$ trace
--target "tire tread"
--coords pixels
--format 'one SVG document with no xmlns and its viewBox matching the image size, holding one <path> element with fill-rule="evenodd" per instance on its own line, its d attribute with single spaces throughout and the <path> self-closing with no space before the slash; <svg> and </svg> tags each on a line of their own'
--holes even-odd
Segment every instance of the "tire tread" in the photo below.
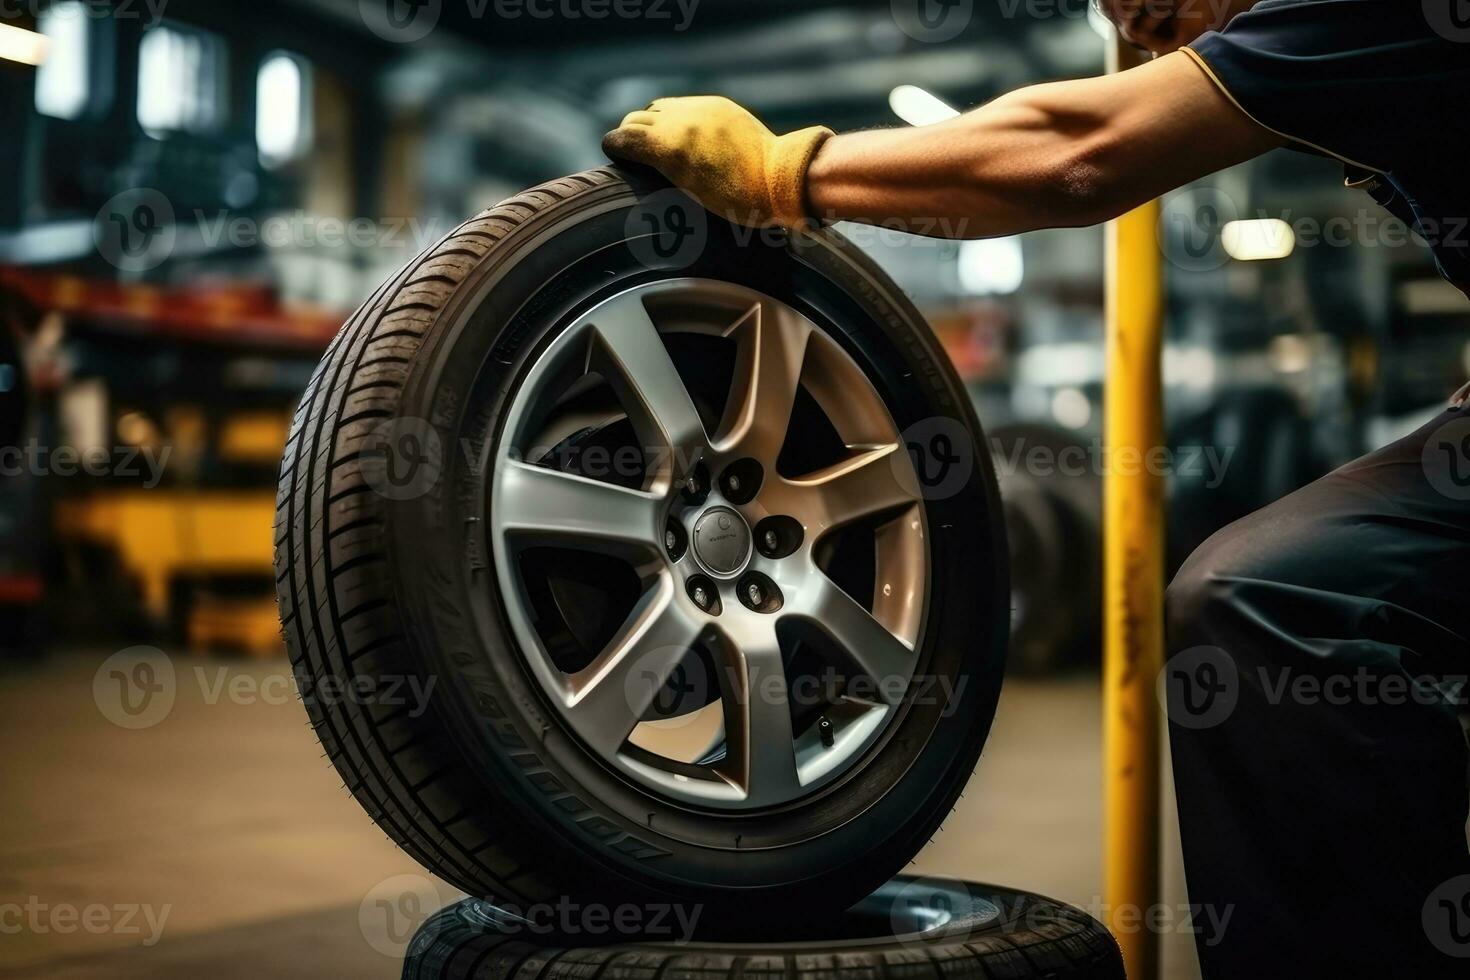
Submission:
<svg viewBox="0 0 1470 980">
<path fill-rule="evenodd" d="M 876 943 L 860 940 L 818 941 L 799 951 L 773 944 L 707 945 L 699 941 L 642 943 L 632 936 L 626 944 L 589 947 L 567 947 L 498 934 L 474 925 L 459 911 L 464 902 L 443 909 L 424 923 L 405 963 L 404 980 L 661 980 L 669 975 L 685 980 L 994 980 L 1125 980 L 1119 945 L 1102 925 L 1082 911 L 1037 895 L 1008 892 L 1001 896 L 1012 911 L 1000 922 L 964 935 Z"/>
<path fill-rule="evenodd" d="M 547 209 L 619 180 L 612 170 L 604 169 L 552 182 L 516 196 L 471 218 L 425 251 L 376 291 L 336 333 L 293 415 L 279 475 L 275 525 L 278 608 L 293 671 L 315 733 L 348 790 L 398 847 L 460 888 L 483 895 L 517 880 L 529 896 L 545 889 L 514 855 L 509 840 L 481 837 L 493 821 L 466 822 L 463 803 L 447 819 L 436 812 L 457 795 L 441 790 L 447 783 L 466 783 L 461 762 L 446 763 L 426 751 L 429 739 L 421 726 L 410 734 L 391 713 L 381 717 L 346 698 L 317 698 L 311 693 L 359 679 L 411 674 L 404 625 L 394 607 L 387 549 L 385 500 L 371 492 L 362 474 L 360 444 L 382 420 L 396 416 L 410 364 L 434 322 L 458 288 L 509 234 Z"/>
</svg>

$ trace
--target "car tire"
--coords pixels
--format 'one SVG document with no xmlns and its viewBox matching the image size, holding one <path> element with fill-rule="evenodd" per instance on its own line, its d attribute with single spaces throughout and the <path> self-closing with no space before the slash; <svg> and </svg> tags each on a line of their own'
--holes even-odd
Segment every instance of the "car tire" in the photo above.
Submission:
<svg viewBox="0 0 1470 980">
<path fill-rule="evenodd" d="M 948 815 L 979 757 L 996 707 L 1009 628 L 1005 529 L 990 458 L 963 388 L 917 311 L 871 261 L 838 233 L 755 232 L 713 219 L 684 196 L 647 176 L 608 168 L 575 175 L 526 191 L 468 220 L 382 285 L 333 339 L 294 416 L 280 474 L 275 542 L 279 608 L 295 676 L 314 730 L 347 787 L 386 834 L 427 868 L 471 895 L 529 903 L 563 895 L 583 900 L 700 901 L 756 931 L 799 914 L 843 909 L 903 868 Z M 551 507 L 563 489 L 588 490 L 588 477 L 541 491 L 490 492 L 511 474 L 542 476 L 560 464 L 521 459 L 511 437 L 538 412 L 517 413 L 519 401 L 541 397 L 542 377 L 579 369 L 547 411 L 578 419 L 583 389 L 606 382 L 631 428 L 652 417 L 630 378 L 654 349 L 594 371 L 564 352 L 574 329 L 605 342 L 588 318 L 630 294 L 674 303 L 661 317 L 696 317 L 679 306 L 687 288 L 700 302 L 752 296 L 772 314 L 768 333 L 797 328 L 844 385 L 801 366 L 788 428 L 781 453 L 832 443 L 819 417 L 855 407 L 898 433 L 880 452 L 908 496 L 887 528 L 918 586 L 889 595 L 870 577 L 867 618 L 884 621 L 870 649 L 887 652 L 900 627 L 911 632 L 907 685 L 888 695 L 821 701 L 798 720 L 789 663 L 780 662 L 796 761 L 778 759 L 783 776 L 766 778 L 755 761 L 773 735 L 754 719 L 765 707 L 725 692 L 691 707 L 723 711 L 724 743 L 706 760 L 649 760 L 641 746 L 587 737 L 559 683 L 539 605 L 550 585 L 530 585 L 529 555 L 511 548 L 505 509 Z M 827 607 L 847 609 L 848 593 L 808 576 L 825 605 L 801 606 L 801 588 L 784 595 L 801 629 L 778 636 L 781 658 L 826 653 Z M 698 466 L 680 475 L 643 441 L 635 493 L 693 500 Z M 764 623 L 735 605 L 751 594 L 776 603 L 782 582 L 752 593 L 744 579 L 714 582 L 724 613 L 699 639 L 706 655 L 723 622 Z M 659 335 L 685 378 L 724 361 L 703 351 L 722 337 L 674 330 Z M 689 557 L 656 574 L 665 613 L 694 616 Z M 877 543 L 858 541 L 859 559 L 818 555 L 818 528 L 810 529 L 801 553 L 838 576 L 890 557 Z M 562 563 L 556 589 L 612 588 L 613 575 L 591 559 L 571 564 Z M 600 606 L 575 599 L 554 608 L 558 642 L 602 627 L 570 622 Z M 850 645 L 835 653 L 843 692 L 864 669 Z M 632 645 L 642 606 L 611 616 L 619 642 Z M 796 795 L 765 806 L 751 784 L 781 781 Z M 603 518 L 602 507 L 580 507 L 547 535 Z M 603 425 L 570 425 L 571 441 L 619 430 L 617 417 Z M 822 769 L 832 727 L 846 767 Z M 748 666 L 754 654 L 725 637 L 720 653 Z M 666 688 L 657 680 L 627 697 L 630 710 Z M 785 475 L 765 473 L 760 493 L 791 487 Z M 746 340 L 729 354 L 739 372 Z"/>
<path fill-rule="evenodd" d="M 921 980 L 968 978 L 1072 980 L 1125 980 L 1119 947 L 1105 928 L 1087 913 L 1034 894 L 946 879 L 899 877 L 847 911 L 831 933 L 794 934 L 757 943 L 730 943 L 699 933 L 667 939 L 669 917 L 646 917 L 638 921 L 661 923 L 655 935 L 622 934 L 614 944 L 587 946 L 580 934 L 564 935 L 550 929 L 592 923 L 605 937 L 611 932 L 577 909 L 555 915 L 549 910 L 508 910 L 474 899 L 453 904 L 427 919 L 407 946 L 403 980 L 575 980 L 586 976 L 738 978 L 763 977 L 815 980 L 839 972 L 867 976 L 901 976 Z"/>
</svg>

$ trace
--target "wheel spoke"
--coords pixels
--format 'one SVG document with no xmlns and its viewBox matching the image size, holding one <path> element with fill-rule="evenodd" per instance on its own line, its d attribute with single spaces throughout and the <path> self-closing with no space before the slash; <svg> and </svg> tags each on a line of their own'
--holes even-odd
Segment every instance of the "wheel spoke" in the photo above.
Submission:
<svg viewBox="0 0 1470 980">
<path fill-rule="evenodd" d="M 812 327 L 794 311 L 764 300 L 751 308 L 728 332 L 738 343 L 738 358 L 732 388 L 716 442 L 722 450 L 756 458 L 768 465 L 773 465 L 785 441 Z"/>
<path fill-rule="evenodd" d="M 812 492 L 821 505 L 824 530 L 828 530 L 915 502 L 916 496 L 901 477 L 907 459 L 900 444 L 894 443 L 860 451 L 854 456 L 791 482 L 794 487 Z"/>
<path fill-rule="evenodd" d="M 799 613 L 821 630 L 845 652 L 875 687 L 881 698 L 888 703 L 897 703 L 914 670 L 914 651 L 838 586 L 823 576 L 813 581 Z"/>
<path fill-rule="evenodd" d="M 758 631 L 743 631 L 738 643 L 730 642 L 737 670 L 730 672 L 735 689 L 721 691 L 729 706 L 726 713 L 729 754 L 722 774 L 745 792 L 748 803 L 774 802 L 790 798 L 800 792 L 786 673 L 774 625 L 771 621 Z"/>
<path fill-rule="evenodd" d="M 677 480 L 698 460 L 693 457 L 706 441 L 706 433 L 687 389 L 641 300 L 635 295 L 615 300 L 595 311 L 589 320 L 593 336 L 588 361 L 588 369 L 598 371 L 606 378 L 622 402 L 647 453 L 663 456 L 657 468 L 660 476 Z"/>
<path fill-rule="evenodd" d="M 699 637 L 701 627 L 677 600 L 672 580 L 665 578 L 641 598 L 617 636 L 591 665 L 570 677 L 571 695 L 566 715 L 579 734 L 602 751 L 617 751 Z"/>
<path fill-rule="evenodd" d="M 496 509 L 501 532 L 524 539 L 537 539 L 625 557 L 640 558 L 657 549 L 662 536 L 659 526 L 660 505 L 655 495 L 515 460 L 504 460 L 499 476 Z"/>
</svg>

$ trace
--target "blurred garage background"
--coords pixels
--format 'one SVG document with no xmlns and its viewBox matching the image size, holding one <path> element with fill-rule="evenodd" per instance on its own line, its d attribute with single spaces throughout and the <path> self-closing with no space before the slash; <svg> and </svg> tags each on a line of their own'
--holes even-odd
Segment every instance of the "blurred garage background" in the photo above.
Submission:
<svg viewBox="0 0 1470 980">
<path fill-rule="evenodd" d="M 274 480 L 288 417 L 321 351 L 345 316 L 379 281 L 466 216 L 530 184 L 602 163 L 598 138 L 626 112 L 662 95 L 721 93 L 748 105 L 779 131 L 822 122 L 839 129 L 928 123 L 1030 82 L 1100 73 L 1108 30 L 1080 0 L 955 4 L 943 18 L 919 0 L 622 0 L 4 0 L 0 11 L 0 581 L 0 976 L 395 976 L 411 926 L 453 895 L 385 841 L 337 782 L 296 705 L 275 616 L 271 562 Z M 1414 426 L 1439 408 L 1470 368 L 1470 302 L 1437 278 L 1427 251 L 1344 180 L 1333 162 L 1284 150 L 1170 195 L 1158 233 L 1168 272 L 1168 399 L 1171 568 L 1211 531 Z M 984 764 L 959 811 L 918 862 L 924 873 L 968 876 L 1049 893 L 1100 913 L 1099 617 L 1103 255 L 1099 228 L 955 244 L 862 227 L 851 231 L 923 308 L 972 391 L 1002 473 L 1015 562 L 1013 675 Z M 1174 861 L 1162 919 L 1169 976 L 1195 976 L 1187 902 Z M 157 703 L 121 696 L 107 658 L 140 645 L 161 651 L 168 676 L 132 677 Z"/>
</svg>

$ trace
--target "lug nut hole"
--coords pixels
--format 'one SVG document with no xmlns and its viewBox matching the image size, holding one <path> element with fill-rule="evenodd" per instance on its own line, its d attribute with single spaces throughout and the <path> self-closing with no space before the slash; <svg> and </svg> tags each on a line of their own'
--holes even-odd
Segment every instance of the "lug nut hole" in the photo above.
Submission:
<svg viewBox="0 0 1470 980">
<path fill-rule="evenodd" d="M 737 585 L 737 595 L 741 603 L 753 611 L 767 614 L 777 612 L 785 602 L 779 589 L 771 579 L 761 573 L 752 571 L 741 577 Z"/>
<path fill-rule="evenodd" d="M 795 552 L 802 544 L 804 532 L 801 524 L 791 517 L 780 515 L 775 515 L 762 520 L 754 529 L 755 544 L 758 551 L 766 558 L 775 559 L 785 558 Z"/>
<path fill-rule="evenodd" d="M 678 562 L 684 557 L 688 547 L 688 535 L 684 528 L 677 521 L 669 520 L 666 525 L 664 540 L 664 545 L 669 558 L 672 562 Z"/>
<path fill-rule="evenodd" d="M 764 473 L 760 463 L 749 457 L 732 463 L 724 469 L 720 477 L 721 493 L 730 502 L 738 505 L 748 503 L 756 497 L 763 482 Z"/>
<path fill-rule="evenodd" d="M 702 610 L 711 615 L 719 615 L 721 611 L 721 604 L 717 587 L 712 580 L 702 575 L 690 576 L 686 583 L 687 592 L 691 600 Z"/>
<path fill-rule="evenodd" d="M 692 472 L 685 478 L 681 493 L 683 500 L 688 504 L 697 506 L 704 503 L 708 496 L 711 486 L 711 479 L 709 470 L 705 463 L 699 462 Z"/>
</svg>

